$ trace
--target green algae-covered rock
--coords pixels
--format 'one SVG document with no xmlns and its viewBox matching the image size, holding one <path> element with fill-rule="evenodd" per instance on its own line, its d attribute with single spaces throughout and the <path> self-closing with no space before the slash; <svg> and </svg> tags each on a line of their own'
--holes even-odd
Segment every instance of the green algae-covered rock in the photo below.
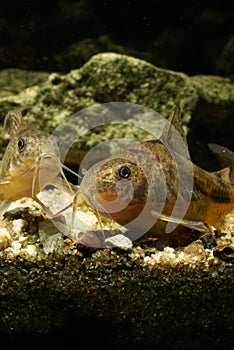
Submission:
<svg viewBox="0 0 234 350">
<path fill-rule="evenodd" d="M 1 72 L 0 79 L 2 90 L 0 98 L 0 132 L 0 150 L 4 150 L 8 139 L 3 132 L 2 125 L 5 114 L 11 109 L 16 108 L 21 110 L 26 123 L 51 132 L 67 118 L 78 111 L 91 106 L 108 102 L 128 102 L 138 104 L 152 109 L 167 117 L 176 103 L 182 110 L 182 117 L 184 124 L 189 124 L 191 141 L 194 144 L 201 139 L 201 151 L 198 156 L 197 162 L 204 152 L 204 148 L 207 142 L 215 142 L 227 145 L 232 148 L 232 137 L 233 133 L 232 118 L 234 86 L 228 78 L 212 76 L 199 76 L 190 77 L 182 73 L 166 70 L 152 65 L 142 60 L 129 56 L 110 52 L 95 55 L 79 69 L 73 70 L 67 74 L 54 73 L 50 74 L 38 72 L 30 72 L 15 70 L 5 70 Z M 69 162 L 80 158 L 78 149 L 89 149 L 104 140 L 118 137 L 123 138 L 129 136 L 141 140 L 145 138 L 144 133 L 134 131 L 132 127 L 120 126 L 118 128 L 109 126 L 100 128 L 96 132 L 88 133 L 80 138 L 78 143 L 74 143 Z M 77 124 L 70 127 L 80 129 L 81 125 Z M 69 140 L 69 129 L 66 135 Z M 225 136 L 221 131 L 226 130 Z"/>
<path fill-rule="evenodd" d="M 232 35 L 224 47 L 217 61 L 217 70 L 218 74 L 222 76 L 231 77 L 233 81 L 234 75 L 234 36 Z"/>
<path fill-rule="evenodd" d="M 50 75 L 47 81 L 41 84 L 22 91 L 16 95 L 9 96 L 0 100 L 1 112 L 2 119 L 5 112 L 14 105 L 14 106 L 23 110 L 26 119 L 36 125 L 41 125 L 48 129 L 56 126 L 67 116 L 95 103 L 114 102 L 128 102 L 140 104 L 153 109 L 162 114 L 167 116 L 175 104 L 179 104 L 184 111 L 184 115 L 189 117 L 195 105 L 197 96 L 196 92 L 188 77 L 184 74 L 158 68 L 144 61 L 128 56 L 112 53 L 104 53 L 93 56 L 84 66 L 65 75 L 55 73 Z"/>
<path fill-rule="evenodd" d="M 199 75 L 191 77 L 191 81 L 193 82 L 198 94 L 200 103 L 202 102 L 208 104 L 206 105 L 226 106 L 227 110 L 234 102 L 234 85 L 232 81 L 228 78 L 221 77 L 217 76 L 205 75 Z"/>
<path fill-rule="evenodd" d="M 10 69 L 6 69 L 0 70 L 0 97 L 4 97 L 17 94 L 19 93 L 26 88 L 36 85 L 40 84 L 45 81 L 48 77 L 50 73 L 23 70 L 21 69 L 12 68 Z"/>
<path fill-rule="evenodd" d="M 183 110 L 183 117 L 187 122 L 190 118 L 197 99 L 197 94 L 195 89 L 188 76 L 184 74 L 170 71 L 155 67 L 147 62 L 128 56 L 112 53 L 103 53 L 92 57 L 84 66 L 65 75 L 54 73 L 50 75 L 46 81 L 23 90 L 20 93 L 0 98 L 1 118 L 2 123 L 5 114 L 12 108 L 17 108 L 21 110 L 25 121 L 37 127 L 51 132 L 66 118 L 82 109 L 98 103 L 111 102 L 129 102 L 142 105 L 154 109 L 165 117 L 169 114 L 175 104 L 180 105 Z M 88 137 L 89 143 L 88 148 L 93 146 Z M 95 139 L 94 143 L 100 141 Z"/>
<path fill-rule="evenodd" d="M 201 166 L 210 169 L 216 169 L 215 162 L 212 163 L 213 156 L 207 151 L 207 143 L 216 143 L 227 147 L 234 151 L 233 138 L 234 131 L 233 122 L 234 92 L 234 83 L 228 78 L 216 76 L 202 75 L 197 75 L 190 78 L 198 94 L 198 99 L 189 124 L 189 135 L 190 151 L 195 162 Z"/>
</svg>

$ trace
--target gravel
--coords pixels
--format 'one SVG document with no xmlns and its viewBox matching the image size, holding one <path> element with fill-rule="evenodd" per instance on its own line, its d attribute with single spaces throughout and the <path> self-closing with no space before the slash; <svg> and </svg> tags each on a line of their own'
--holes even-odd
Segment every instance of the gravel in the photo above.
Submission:
<svg viewBox="0 0 234 350">
<path fill-rule="evenodd" d="M 1 344 L 31 347 L 34 343 L 43 346 L 52 342 L 53 346 L 67 345 L 75 335 L 77 345 L 119 349 L 162 348 L 169 347 L 173 349 L 224 349 L 233 347 L 234 315 L 234 273 L 234 237 L 231 232 L 217 235 L 217 247 L 205 248 L 201 240 L 197 239 L 186 247 L 173 248 L 169 247 L 159 250 L 150 242 L 145 239 L 131 243 L 125 241 L 117 228 L 113 227 L 117 234 L 106 238 L 107 243 L 116 245 L 120 242 L 119 247 L 101 249 L 83 245 L 62 234 L 51 220 L 46 219 L 40 208 L 33 201 L 15 202 L 9 209 L 1 223 L 1 232 L 5 233 L 11 244 L 0 252 L 0 269 L 1 273 L 0 294 L 0 332 Z M 91 217 L 91 212 L 83 210 L 84 220 Z M 49 190 L 47 198 L 53 199 L 53 190 Z M 97 228 L 97 223 L 93 220 L 93 233 Z M 89 231 L 89 239 L 93 239 L 92 235 Z M 63 216 L 59 222 L 63 223 Z"/>
</svg>

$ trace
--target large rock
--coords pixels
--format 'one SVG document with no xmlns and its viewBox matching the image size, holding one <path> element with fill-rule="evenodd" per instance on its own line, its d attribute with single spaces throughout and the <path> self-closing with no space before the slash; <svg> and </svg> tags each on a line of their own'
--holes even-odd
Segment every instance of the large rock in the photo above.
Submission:
<svg viewBox="0 0 234 350">
<path fill-rule="evenodd" d="M 217 61 L 217 71 L 219 75 L 221 75 L 229 77 L 233 80 L 234 76 L 234 36 L 232 35 L 224 47 Z"/>
<path fill-rule="evenodd" d="M 98 103 L 111 102 L 129 102 L 142 105 L 154 109 L 165 117 L 169 114 L 176 103 L 183 109 L 183 119 L 188 122 L 195 107 L 197 100 L 197 92 L 187 75 L 158 68 L 144 61 L 128 56 L 112 53 L 103 53 L 95 56 L 82 67 L 67 74 L 63 75 L 56 73 L 50 75 L 46 81 L 28 88 L 22 90 L 20 93 L 0 98 L 1 118 L 2 123 L 5 115 L 11 108 L 17 108 L 21 110 L 25 121 L 31 125 L 44 129 L 51 132 L 66 118 L 82 109 Z M 81 143 L 83 148 L 89 148 L 103 139 L 101 134 L 102 138 L 94 138 L 93 145 L 90 137 L 87 138 L 88 146 L 86 146 L 86 142 Z M 117 129 L 115 127 L 109 137 L 119 136 Z M 1 139 L 0 143 L 1 147 L 7 143 Z"/>
<path fill-rule="evenodd" d="M 0 70 L 0 97 L 4 97 L 17 94 L 19 93 L 26 88 L 36 85 L 39 85 L 47 79 L 49 75 L 49 73 L 45 72 L 39 72 L 12 68 L 10 69 L 6 69 Z"/>
<path fill-rule="evenodd" d="M 206 142 L 218 142 L 231 148 L 233 131 L 232 118 L 234 86 L 229 79 L 213 76 L 198 76 L 190 77 L 184 74 L 159 68 L 139 59 L 115 53 L 102 53 L 94 56 L 79 69 L 73 70 L 67 74 L 51 73 L 44 82 L 41 78 L 41 73 L 37 73 L 39 78 L 32 77 L 28 80 L 29 72 L 20 72 L 26 78 L 19 77 L 19 72 L 11 70 L 7 75 L 2 73 L 2 77 L 6 76 L 6 82 L 1 81 L 3 95 L 5 90 L 5 96 L 0 98 L 1 118 L 2 124 L 5 115 L 11 108 L 18 108 L 22 110 L 25 122 L 51 132 L 63 121 L 72 114 L 98 103 L 111 102 L 129 102 L 139 104 L 153 109 L 164 116 L 168 115 L 176 103 L 182 108 L 182 115 L 184 123 L 189 125 L 191 130 L 190 134 L 191 144 L 201 143 L 201 153 L 192 147 L 192 153 L 198 163 L 204 152 L 208 152 L 205 148 Z M 89 149 L 106 138 L 107 134 L 109 138 L 127 135 L 126 129 L 112 128 L 106 134 L 106 130 L 97 133 L 91 138 L 89 133 L 79 143 L 79 148 Z M 6 137 L 1 132 L 0 147 L 2 151 L 6 144 Z M 137 138 L 142 138 L 141 134 L 135 133 Z M 16 92 L 9 96 L 9 91 Z M 9 89 L 9 74 L 11 84 Z M 11 78 L 15 74 L 16 79 Z"/>
<path fill-rule="evenodd" d="M 144 61 L 128 56 L 112 53 L 104 53 L 93 56 L 84 66 L 77 70 L 72 71 L 66 75 L 62 75 L 57 73 L 51 74 L 46 82 L 28 89 L 22 91 L 17 95 L 1 99 L 0 104 L 2 111 L 6 111 L 10 107 L 14 105 L 25 112 L 25 120 L 29 120 L 34 124 L 38 125 L 38 121 L 48 129 L 55 126 L 68 115 L 95 103 L 113 102 L 116 101 L 138 103 L 154 109 L 163 114 L 167 115 L 176 102 L 184 109 L 184 114 L 188 119 L 195 104 L 197 97 L 196 91 L 190 81 L 188 77 L 184 74 L 158 68 Z M 37 120 L 40 114 L 41 121 Z M 49 126 L 44 123 L 49 121 Z"/>
<path fill-rule="evenodd" d="M 215 167 L 215 163 L 211 160 L 214 159 L 210 154 L 207 148 L 207 143 L 216 143 L 228 147 L 234 151 L 233 138 L 234 129 L 233 122 L 234 94 L 234 83 L 228 78 L 216 76 L 198 75 L 191 77 L 191 82 L 193 83 L 198 95 L 197 102 L 192 114 L 192 117 L 189 124 L 189 132 L 188 139 L 190 146 L 191 155 L 195 162 L 199 164 L 203 167 Z"/>
</svg>

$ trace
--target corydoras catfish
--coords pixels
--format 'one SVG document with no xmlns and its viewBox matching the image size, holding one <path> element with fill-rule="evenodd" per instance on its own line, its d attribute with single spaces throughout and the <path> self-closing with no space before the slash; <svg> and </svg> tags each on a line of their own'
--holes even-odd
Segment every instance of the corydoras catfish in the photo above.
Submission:
<svg viewBox="0 0 234 350">
<path fill-rule="evenodd" d="M 170 115 L 160 139 L 148 141 L 130 147 L 116 155 L 95 164 L 87 171 L 81 183 L 80 190 L 88 204 L 101 214 L 106 214 L 118 223 L 133 231 L 141 233 L 148 233 L 156 237 L 169 232 L 171 236 L 181 234 L 181 225 L 187 228 L 204 232 L 209 231 L 213 228 L 221 229 L 226 216 L 234 210 L 234 178 L 232 170 L 234 166 L 234 154 L 218 145 L 210 144 L 210 149 L 223 160 L 224 169 L 214 172 L 209 172 L 193 164 L 189 156 L 186 139 L 180 119 L 180 111 L 177 106 Z M 228 156 L 222 157 L 223 153 Z"/>
</svg>

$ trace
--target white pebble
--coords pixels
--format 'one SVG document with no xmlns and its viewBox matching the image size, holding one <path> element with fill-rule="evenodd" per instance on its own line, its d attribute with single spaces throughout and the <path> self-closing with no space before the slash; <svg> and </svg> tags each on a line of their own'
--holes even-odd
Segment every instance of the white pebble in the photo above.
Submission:
<svg viewBox="0 0 234 350">
<path fill-rule="evenodd" d="M 37 253 L 37 251 L 34 245 L 27 245 L 27 248 L 26 249 L 29 256 L 36 257 Z"/>
<path fill-rule="evenodd" d="M 15 219 L 17 220 L 13 220 L 12 224 L 12 228 L 15 233 L 17 234 L 21 234 L 23 229 L 27 224 L 26 220 L 22 219 Z"/>
<path fill-rule="evenodd" d="M 131 240 L 125 236 L 121 234 L 117 234 L 116 236 L 110 237 L 105 240 L 105 245 L 107 248 L 116 247 L 124 249 L 131 249 L 133 244 Z"/>
</svg>

